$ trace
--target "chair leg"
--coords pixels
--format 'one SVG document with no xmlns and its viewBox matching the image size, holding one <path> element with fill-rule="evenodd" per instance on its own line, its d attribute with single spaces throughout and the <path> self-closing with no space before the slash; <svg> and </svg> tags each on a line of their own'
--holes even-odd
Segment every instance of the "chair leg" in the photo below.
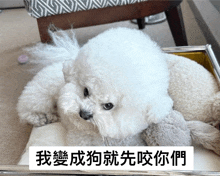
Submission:
<svg viewBox="0 0 220 176">
<path fill-rule="evenodd" d="M 145 18 L 138 18 L 137 21 L 139 29 L 144 29 L 145 27 Z"/>
<path fill-rule="evenodd" d="M 42 43 L 47 43 L 51 42 L 51 39 L 48 33 L 48 28 L 50 24 L 45 23 L 45 21 L 40 18 L 37 19 L 38 25 L 38 26 L 40 37 Z"/>
<path fill-rule="evenodd" d="M 180 6 L 181 5 L 174 7 L 171 9 L 165 12 L 168 22 L 169 26 L 173 36 L 176 46 L 186 46 L 188 45 L 186 35 L 184 24 L 183 20 L 182 13 Z"/>
</svg>

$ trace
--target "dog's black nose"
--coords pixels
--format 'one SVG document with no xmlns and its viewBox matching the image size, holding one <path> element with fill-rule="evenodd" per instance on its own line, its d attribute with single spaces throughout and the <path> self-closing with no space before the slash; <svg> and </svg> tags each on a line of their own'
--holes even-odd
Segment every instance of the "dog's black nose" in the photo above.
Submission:
<svg viewBox="0 0 220 176">
<path fill-rule="evenodd" d="M 80 110 L 79 114 L 81 118 L 84 118 L 82 119 L 87 120 L 93 117 L 93 113 L 92 115 L 90 112 L 82 110 Z"/>
</svg>

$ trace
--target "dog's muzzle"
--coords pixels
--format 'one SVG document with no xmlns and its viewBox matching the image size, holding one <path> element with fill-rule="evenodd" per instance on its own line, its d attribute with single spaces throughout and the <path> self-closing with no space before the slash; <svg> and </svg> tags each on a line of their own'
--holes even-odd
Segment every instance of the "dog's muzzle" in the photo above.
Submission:
<svg viewBox="0 0 220 176">
<path fill-rule="evenodd" d="M 93 118 L 93 114 L 90 113 L 90 112 L 82 110 L 80 110 L 79 114 L 81 118 L 85 119 L 83 120 L 89 120 L 87 119 Z"/>
</svg>

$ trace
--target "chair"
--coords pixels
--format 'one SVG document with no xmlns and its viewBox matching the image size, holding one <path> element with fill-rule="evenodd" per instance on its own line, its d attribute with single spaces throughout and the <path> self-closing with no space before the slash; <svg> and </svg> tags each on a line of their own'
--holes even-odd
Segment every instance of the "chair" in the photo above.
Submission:
<svg viewBox="0 0 220 176">
<path fill-rule="evenodd" d="M 138 23 L 139 29 L 143 29 L 145 26 L 144 21 L 144 17 L 159 13 L 165 11 L 168 22 L 170 28 L 176 45 L 179 46 L 184 46 L 188 45 L 187 42 L 180 4 L 183 0 L 88 0 L 84 1 L 80 0 L 58 0 L 54 1 L 50 0 L 24 0 L 26 8 L 31 16 L 37 18 L 37 20 L 40 36 L 42 42 L 50 42 L 50 38 L 48 34 L 48 28 L 50 24 L 52 24 L 59 28 L 65 30 L 70 29 L 72 24 L 74 28 L 78 28 L 115 22 L 128 20 L 137 19 Z"/>
</svg>

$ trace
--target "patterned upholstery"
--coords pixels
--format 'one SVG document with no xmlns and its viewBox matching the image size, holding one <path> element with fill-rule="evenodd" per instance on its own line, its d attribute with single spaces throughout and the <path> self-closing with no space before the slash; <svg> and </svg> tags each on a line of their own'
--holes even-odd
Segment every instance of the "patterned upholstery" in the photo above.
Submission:
<svg viewBox="0 0 220 176">
<path fill-rule="evenodd" d="M 148 1 L 146 0 L 24 0 L 25 6 L 28 12 L 32 17 L 37 18 L 49 16 L 59 14 L 69 13 L 73 12 L 82 11 L 93 9 L 103 8 L 108 7 L 120 6 L 137 3 L 139 2 Z"/>
</svg>

